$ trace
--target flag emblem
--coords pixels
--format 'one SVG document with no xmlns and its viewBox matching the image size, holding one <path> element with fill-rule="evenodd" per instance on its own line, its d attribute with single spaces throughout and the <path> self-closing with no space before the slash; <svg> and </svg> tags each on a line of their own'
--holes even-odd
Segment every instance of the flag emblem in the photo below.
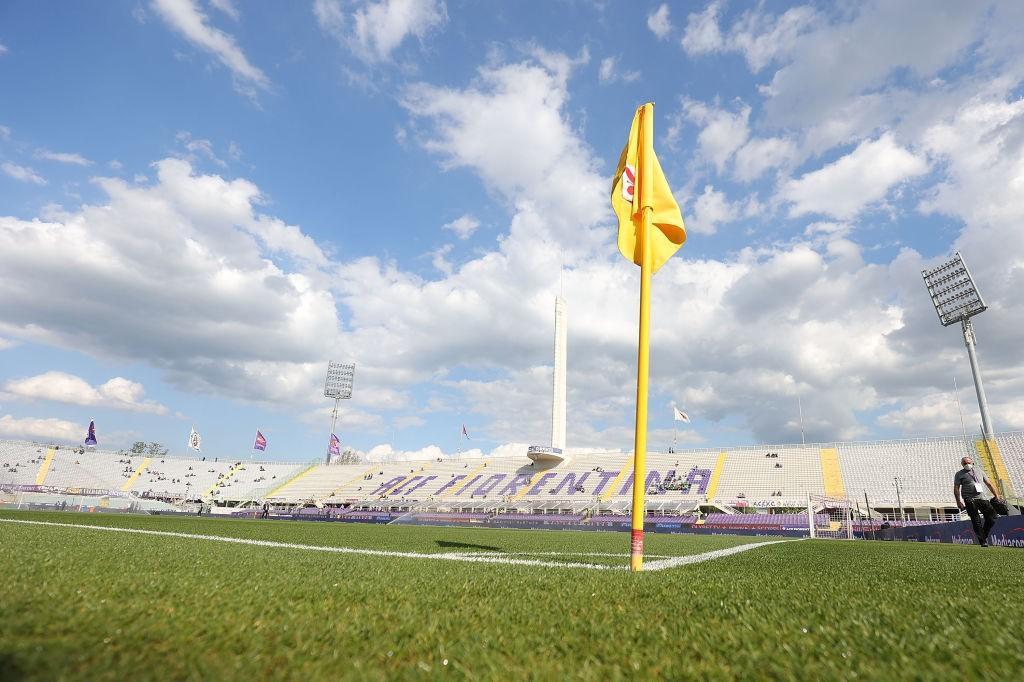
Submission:
<svg viewBox="0 0 1024 682">
<path fill-rule="evenodd" d="M 340 455 L 340 441 L 336 435 L 332 433 L 330 438 L 329 447 L 329 453 L 332 455 Z"/>
<path fill-rule="evenodd" d="M 97 446 L 97 440 L 95 430 L 95 426 L 94 421 L 91 420 L 88 428 L 88 432 L 84 443 L 86 446 L 93 447 Z"/>
<path fill-rule="evenodd" d="M 689 423 L 690 421 L 688 414 L 678 409 L 677 407 L 673 406 L 674 416 L 674 420 Z"/>
<path fill-rule="evenodd" d="M 201 438 L 199 433 L 195 430 L 193 425 L 188 438 L 188 447 L 194 450 L 199 451 L 201 450 Z"/>
<path fill-rule="evenodd" d="M 263 435 L 258 429 L 256 436 L 253 448 L 255 450 L 265 451 L 267 444 L 267 440 Z"/>
<path fill-rule="evenodd" d="M 635 167 L 631 165 L 626 165 L 621 176 L 622 198 L 627 201 L 632 202 L 634 197 L 635 185 Z"/>
</svg>

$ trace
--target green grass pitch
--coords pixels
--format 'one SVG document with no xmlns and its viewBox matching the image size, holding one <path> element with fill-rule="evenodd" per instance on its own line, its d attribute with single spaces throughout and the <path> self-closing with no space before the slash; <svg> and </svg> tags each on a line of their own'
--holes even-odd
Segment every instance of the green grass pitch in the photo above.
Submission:
<svg viewBox="0 0 1024 682">
<path fill-rule="evenodd" d="M 1024 551 L 992 547 L 817 540 L 782 543 L 702 563 L 635 575 L 623 571 L 458 562 L 346 554 L 76 528 L 0 523 L 0 679 L 391 679 L 398 678 L 551 679 L 1019 679 L 1024 663 L 1020 618 L 1024 604 Z M 314 545 L 430 553 L 454 552 L 500 554 L 573 563 L 625 564 L 628 537 L 619 533 L 498 530 L 23 512 L 0 512 L 0 518 L 126 527 Z M 762 539 L 733 537 L 648 535 L 647 552 L 666 557 L 696 554 Z"/>
</svg>

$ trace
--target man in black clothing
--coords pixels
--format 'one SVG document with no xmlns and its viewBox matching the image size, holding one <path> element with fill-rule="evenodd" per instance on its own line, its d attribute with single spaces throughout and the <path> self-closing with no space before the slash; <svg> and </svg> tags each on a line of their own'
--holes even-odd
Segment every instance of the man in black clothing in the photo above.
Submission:
<svg viewBox="0 0 1024 682">
<path fill-rule="evenodd" d="M 959 510 L 967 510 L 971 519 L 974 531 L 982 548 L 988 546 L 988 535 L 997 517 L 996 512 L 987 496 L 986 487 L 991 491 L 993 497 L 998 499 L 998 493 L 981 470 L 975 469 L 972 458 L 967 455 L 961 459 L 962 468 L 955 473 L 954 480 L 954 493 Z M 984 514 L 984 524 L 980 517 Z"/>
</svg>

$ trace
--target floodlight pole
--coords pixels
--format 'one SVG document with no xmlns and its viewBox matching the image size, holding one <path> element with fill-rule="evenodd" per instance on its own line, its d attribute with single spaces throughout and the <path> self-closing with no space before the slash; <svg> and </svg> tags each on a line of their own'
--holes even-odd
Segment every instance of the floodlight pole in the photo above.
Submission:
<svg viewBox="0 0 1024 682">
<path fill-rule="evenodd" d="M 971 322 L 969 318 L 962 320 L 962 328 L 965 344 L 967 349 L 982 420 L 983 438 L 987 441 L 993 438 L 992 422 L 989 414 L 988 405 L 976 353 L 976 336 Z"/>
<path fill-rule="evenodd" d="M 331 439 L 335 436 L 340 400 L 351 398 L 354 379 L 355 365 L 350 363 L 344 363 L 329 361 L 324 390 L 325 397 L 334 399 L 334 407 L 332 411 Z M 325 463 L 329 465 L 331 461 L 330 439 L 325 458 Z"/>
<path fill-rule="evenodd" d="M 976 335 L 970 317 L 988 310 L 960 253 L 956 252 L 953 258 L 937 267 L 921 273 L 942 326 L 949 326 L 960 321 L 965 344 L 968 354 L 982 420 L 981 428 L 983 441 L 991 466 L 995 469 L 994 433 L 976 352 Z M 992 473 L 1000 489 L 1004 489 L 1009 485 L 994 469 Z"/>
<path fill-rule="evenodd" d="M 335 397 L 334 406 L 332 413 L 332 423 L 330 435 L 334 435 L 336 432 L 336 426 L 338 415 L 340 401 L 340 397 Z M 329 447 L 326 457 L 326 464 L 330 464 L 331 455 Z"/>
</svg>

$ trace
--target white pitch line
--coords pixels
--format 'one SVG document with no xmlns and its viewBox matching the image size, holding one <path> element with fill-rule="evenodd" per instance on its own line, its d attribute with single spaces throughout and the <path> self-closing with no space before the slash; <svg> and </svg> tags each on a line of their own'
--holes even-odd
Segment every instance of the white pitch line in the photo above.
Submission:
<svg viewBox="0 0 1024 682">
<path fill-rule="evenodd" d="M 616 557 L 625 559 L 629 557 L 629 552 L 575 552 L 553 551 L 539 551 L 535 552 L 527 551 L 515 552 L 485 551 L 483 552 L 453 552 L 448 554 L 462 556 L 483 556 L 492 557 L 515 556 L 542 556 L 585 557 Z M 645 559 L 661 559 L 672 558 L 666 555 L 645 554 Z"/>
<path fill-rule="evenodd" d="M 693 564 L 739 553 L 760 547 L 788 542 L 792 540 L 778 540 L 740 545 L 729 548 L 707 552 L 702 554 L 686 556 L 682 556 L 644 563 L 644 571 L 655 571 Z"/>
<path fill-rule="evenodd" d="M 597 570 L 628 570 L 628 566 L 619 566 L 585 563 L 561 562 L 531 559 L 518 559 L 507 556 L 490 556 L 482 554 L 450 553 L 424 553 L 331 546 L 311 545 L 244 538 L 131 528 L 0 518 L 0 523 L 7 523 L 81 529 L 221 542 L 254 546 L 317 551 L 331 553 L 463 562 L 562 568 L 579 568 Z M 699 554 L 671 558 L 645 563 L 644 572 L 657 571 L 698 563 L 754 549 L 759 547 L 790 541 L 782 540 L 746 544 Z M 564 552 L 562 556 L 573 555 Z"/>
</svg>

